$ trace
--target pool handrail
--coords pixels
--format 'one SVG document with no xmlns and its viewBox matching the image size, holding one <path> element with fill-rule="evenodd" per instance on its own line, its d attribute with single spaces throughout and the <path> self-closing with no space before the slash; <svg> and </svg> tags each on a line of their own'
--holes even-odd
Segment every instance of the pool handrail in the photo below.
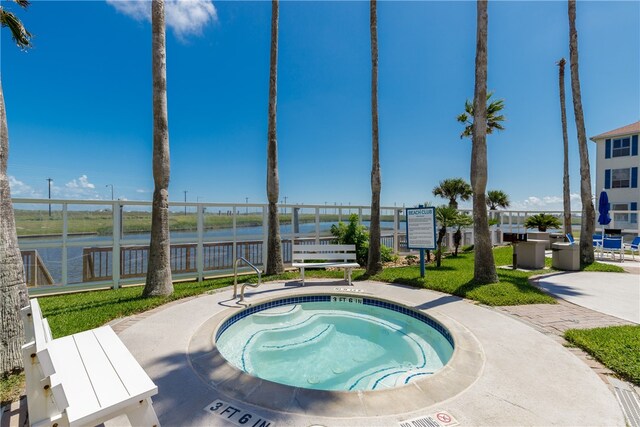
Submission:
<svg viewBox="0 0 640 427">
<path fill-rule="evenodd" d="M 258 283 L 254 284 L 246 283 L 242 284 L 239 302 L 244 301 L 244 291 L 246 286 L 250 286 L 256 288 L 261 284 L 261 271 L 254 265 L 245 258 L 241 257 L 235 260 L 234 265 L 234 286 L 233 299 L 237 298 L 237 270 L 239 262 L 243 261 L 257 273 L 258 277 Z"/>
</svg>

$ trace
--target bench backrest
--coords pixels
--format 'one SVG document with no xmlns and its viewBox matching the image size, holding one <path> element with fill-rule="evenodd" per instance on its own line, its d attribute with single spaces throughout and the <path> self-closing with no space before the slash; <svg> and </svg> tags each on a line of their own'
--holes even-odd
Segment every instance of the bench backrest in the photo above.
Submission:
<svg viewBox="0 0 640 427">
<path fill-rule="evenodd" d="M 30 299 L 30 305 L 21 309 L 21 313 L 25 332 L 25 343 L 35 342 L 36 350 L 39 351 L 45 348 L 47 343 L 52 340 L 52 334 L 47 319 L 43 318 L 41 309 L 37 299 Z"/>
<path fill-rule="evenodd" d="M 308 245 L 292 245 L 292 258 L 293 262 L 303 261 L 320 260 L 335 262 L 342 262 L 346 263 L 356 260 L 356 250 L 355 245 L 343 244 L 312 244 Z"/>
</svg>

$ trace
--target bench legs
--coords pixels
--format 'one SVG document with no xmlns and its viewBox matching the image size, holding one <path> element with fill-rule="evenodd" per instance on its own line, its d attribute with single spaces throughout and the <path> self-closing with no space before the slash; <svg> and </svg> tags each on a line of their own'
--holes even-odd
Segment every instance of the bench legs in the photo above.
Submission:
<svg viewBox="0 0 640 427">
<path fill-rule="evenodd" d="M 140 401 L 140 403 L 126 413 L 127 416 L 132 426 L 149 427 L 159 427 L 160 425 L 158 419 L 152 405 L 151 397 L 144 400 Z"/>
<path fill-rule="evenodd" d="M 305 271 L 304 267 L 301 267 L 300 270 L 302 285 L 303 287 L 305 283 Z"/>
<path fill-rule="evenodd" d="M 352 286 L 351 276 L 352 274 L 352 270 L 351 268 L 347 268 L 346 270 L 345 268 L 345 276 L 347 276 L 348 281 L 348 285 Z"/>
</svg>

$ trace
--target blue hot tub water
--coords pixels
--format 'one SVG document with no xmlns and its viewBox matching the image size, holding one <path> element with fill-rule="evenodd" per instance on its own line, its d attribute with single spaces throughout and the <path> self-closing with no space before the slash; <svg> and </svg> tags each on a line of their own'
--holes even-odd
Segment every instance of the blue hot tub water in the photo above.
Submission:
<svg viewBox="0 0 640 427">
<path fill-rule="evenodd" d="M 219 330 L 216 342 L 219 352 L 234 366 L 254 376 L 292 386 L 324 390 L 376 390 L 404 385 L 415 379 L 434 374 L 448 362 L 453 352 L 453 339 L 446 329 L 429 317 L 396 304 L 365 298 L 343 298 L 327 296 L 311 296 L 285 299 L 252 307 L 226 320 Z"/>
</svg>

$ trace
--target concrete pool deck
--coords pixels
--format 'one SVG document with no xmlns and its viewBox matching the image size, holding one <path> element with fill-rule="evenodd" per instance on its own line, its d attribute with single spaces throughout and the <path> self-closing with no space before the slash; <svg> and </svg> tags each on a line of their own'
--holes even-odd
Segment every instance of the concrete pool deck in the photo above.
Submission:
<svg viewBox="0 0 640 427">
<path fill-rule="evenodd" d="M 294 410 L 305 397 L 305 389 L 296 389 L 284 394 L 271 382 L 259 380 L 247 381 L 245 376 L 230 377 L 218 385 L 201 378 L 188 350 L 197 334 L 214 317 L 235 306 L 230 287 L 214 293 L 176 302 L 114 324 L 114 329 L 159 388 L 159 393 L 154 399 L 154 407 L 163 425 L 200 426 L 245 425 L 260 427 L 265 419 L 279 426 L 307 426 L 317 424 L 327 426 L 386 426 L 417 418 L 444 414 L 440 424 L 450 416 L 461 425 L 625 425 L 624 417 L 615 396 L 597 374 L 555 340 L 508 315 L 447 294 L 378 282 L 356 282 L 354 287 L 374 297 L 386 299 L 421 310 L 448 325 L 455 325 L 477 343 L 482 369 L 466 373 L 474 377 L 462 383 L 445 375 L 434 375 L 434 385 L 453 392 L 440 401 L 432 390 L 415 387 L 376 392 L 368 398 L 359 393 L 329 393 L 323 399 L 307 401 L 308 412 Z M 341 281 L 309 280 L 307 286 L 301 287 L 294 283 L 268 283 L 255 290 L 247 289 L 247 303 L 291 295 L 323 292 L 331 294 L 347 286 Z M 434 400 L 424 399 L 424 406 L 418 408 L 407 406 L 405 400 L 422 399 L 431 395 Z M 237 390 L 242 390 L 247 399 L 238 399 Z M 268 401 L 268 405 L 249 404 L 260 400 Z"/>
</svg>

